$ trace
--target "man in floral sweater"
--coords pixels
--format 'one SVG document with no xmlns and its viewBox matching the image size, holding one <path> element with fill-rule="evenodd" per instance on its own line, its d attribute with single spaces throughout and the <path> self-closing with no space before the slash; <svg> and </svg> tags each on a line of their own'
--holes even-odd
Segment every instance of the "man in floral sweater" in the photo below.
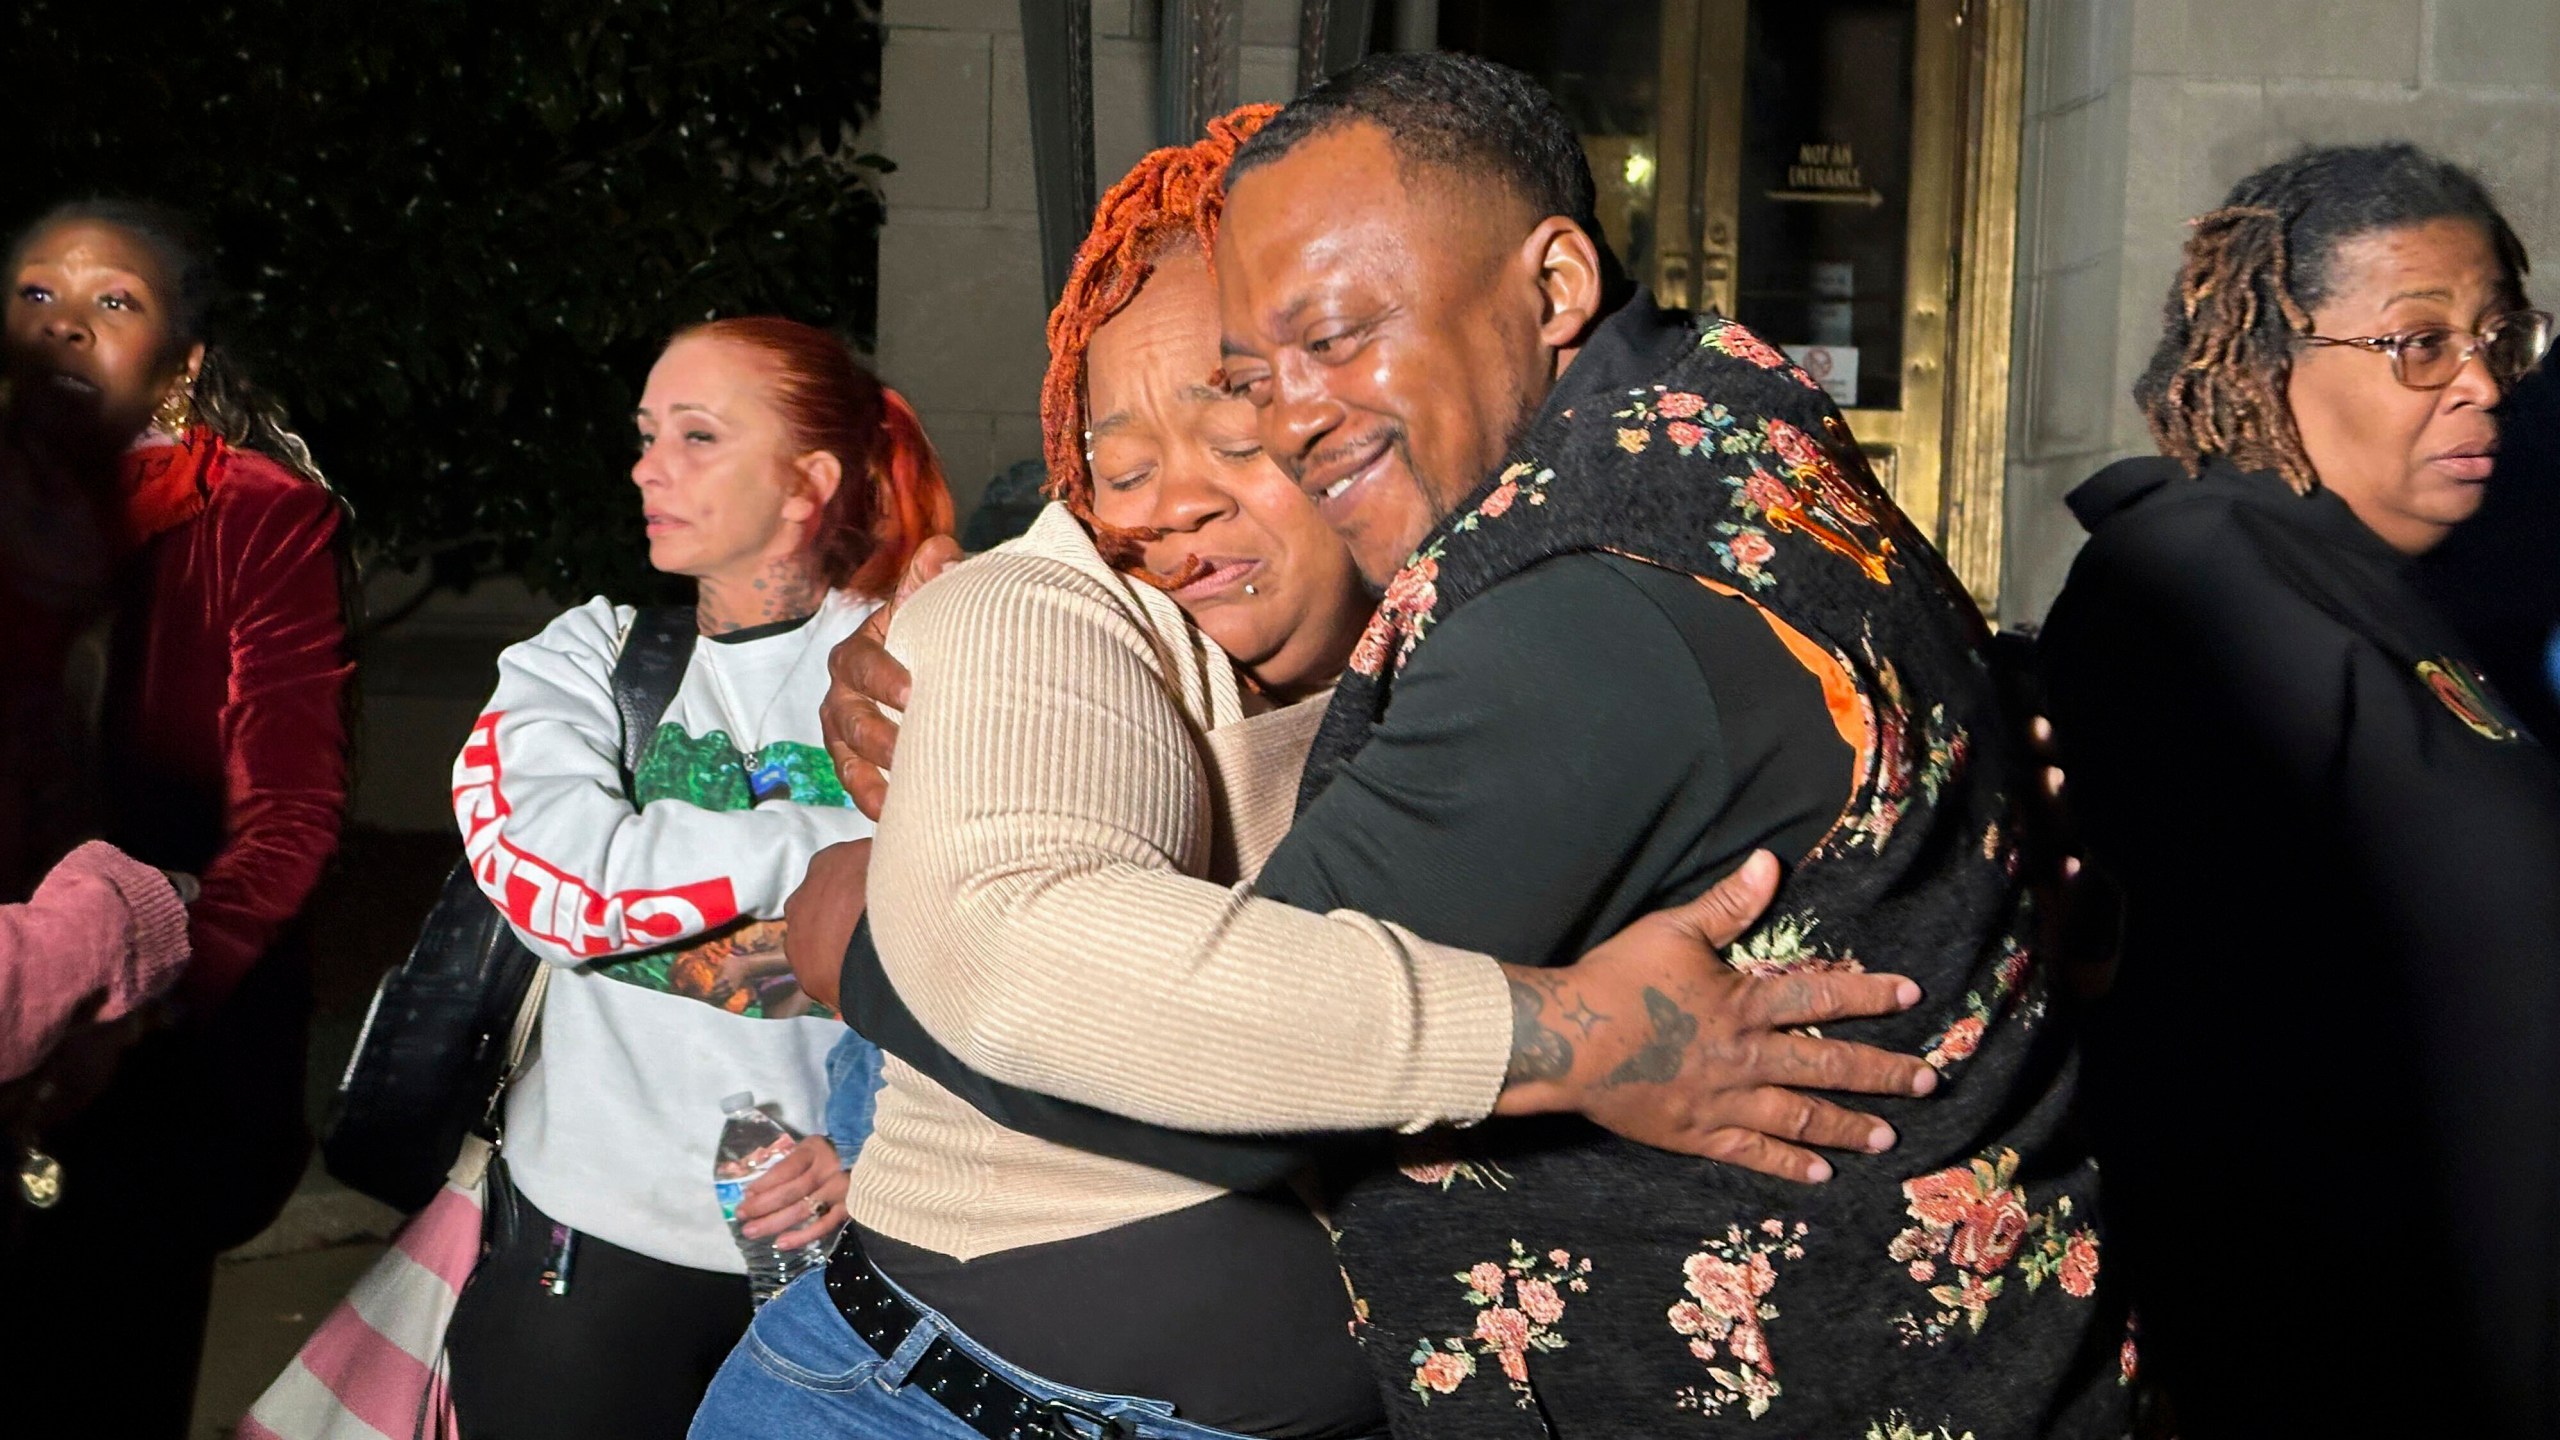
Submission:
<svg viewBox="0 0 2560 1440">
<path fill-rule="evenodd" d="M 1525 76 L 1458 55 L 1379 56 L 1292 105 L 1237 156 L 1218 253 L 1229 385 L 1257 404 L 1264 447 L 1301 482 L 1387 597 L 1313 751 L 1296 826 L 1259 876 L 1260 892 L 1315 910 L 1356 909 L 1521 964 L 1567 960 L 1635 915 L 1695 893 L 1761 847 L 1790 861 L 1778 898 L 1730 959 L 1758 974 L 1857 968 L 1912 975 L 1928 993 L 1915 1010 L 1826 1032 L 1925 1055 L 1947 1081 L 1936 1098 L 1879 1105 L 1901 1140 L 1810 1187 L 1634 1144 L 1577 1120 L 1498 1121 L 1408 1148 L 1401 1165 L 1355 1179 L 1333 1214 L 1372 1353 L 1400 1392 L 1399 1433 L 1633 1435 L 1764 1425 L 1784 1434 L 2112 1435 L 2125 1426 L 2126 1319 L 2102 1286 L 2094 1167 L 2069 1123 L 2074 1051 L 2048 1014 L 2017 857 L 2026 761 L 1989 680 L 1980 618 L 1937 554 L 1876 485 L 1835 409 L 1783 356 L 1738 325 L 1663 311 L 1624 284 L 1591 219 L 1591 181 L 1570 127 Z M 1515 983 L 1515 1084 L 1642 1085 L 1697 1062 L 1691 996 L 1646 994 L 1655 1045 L 1595 1076 L 1574 1043 L 1596 1019 L 1570 982 Z"/>
</svg>

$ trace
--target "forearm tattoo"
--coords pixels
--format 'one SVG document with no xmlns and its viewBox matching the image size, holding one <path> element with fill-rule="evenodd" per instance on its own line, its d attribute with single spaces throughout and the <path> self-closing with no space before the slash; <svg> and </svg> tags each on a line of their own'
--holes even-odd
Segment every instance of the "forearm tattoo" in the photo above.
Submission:
<svg viewBox="0 0 2560 1440">
<path fill-rule="evenodd" d="M 1514 1036 L 1505 1082 L 1559 1080 L 1571 1071 L 1574 1053 L 1571 1041 L 1546 1023 L 1545 1011 L 1549 995 L 1548 988 L 1512 976 L 1508 980 L 1514 1016 Z"/>
</svg>

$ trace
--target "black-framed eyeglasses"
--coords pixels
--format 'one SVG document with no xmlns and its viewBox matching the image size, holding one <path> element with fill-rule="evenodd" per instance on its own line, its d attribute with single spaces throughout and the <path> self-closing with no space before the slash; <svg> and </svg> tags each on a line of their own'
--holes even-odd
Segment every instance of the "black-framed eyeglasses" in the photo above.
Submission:
<svg viewBox="0 0 2560 1440">
<path fill-rule="evenodd" d="M 2337 338 L 2308 334 L 2299 337 L 2304 344 L 2353 347 L 2388 356 L 2394 377 L 2402 386 L 2423 391 L 2447 388 L 2475 356 L 2481 357 L 2488 374 L 2503 390 L 2530 373 L 2551 347 L 2554 318 L 2549 312 L 2522 309 L 2493 318 L 2475 333 L 2448 326 L 2427 326 L 2387 336 Z"/>
</svg>

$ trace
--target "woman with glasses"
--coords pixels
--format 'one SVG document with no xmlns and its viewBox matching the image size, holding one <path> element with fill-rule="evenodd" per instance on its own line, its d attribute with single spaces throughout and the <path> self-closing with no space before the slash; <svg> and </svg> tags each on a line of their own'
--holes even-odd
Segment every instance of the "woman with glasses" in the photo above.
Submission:
<svg viewBox="0 0 2560 1440">
<path fill-rule="evenodd" d="M 2111 987 L 2095 1006 L 2084 1090 L 2109 1186 L 2108 1262 L 2133 1287 L 2143 1376 L 2158 1383 L 2184 1435 L 2555 1433 L 2560 1407 L 2560 768 L 2527 737 L 2449 625 L 2409 586 L 2409 566 L 2477 510 L 2496 465 L 2503 396 L 2547 347 L 2552 317 L 2525 307 L 2523 249 L 2475 177 L 2411 146 L 2315 149 L 2252 175 L 2193 227 L 2156 355 L 2134 392 L 2163 454 L 2110 466 L 2069 498 L 2091 534 L 2042 637 L 2049 700 L 2092 856 L 2124 889 L 2127 919 Z"/>
</svg>

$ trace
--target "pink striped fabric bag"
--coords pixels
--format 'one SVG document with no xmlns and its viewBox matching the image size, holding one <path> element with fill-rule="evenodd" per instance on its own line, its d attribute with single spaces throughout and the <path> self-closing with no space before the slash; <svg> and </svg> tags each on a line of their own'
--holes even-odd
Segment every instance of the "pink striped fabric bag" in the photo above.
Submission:
<svg viewBox="0 0 2560 1440">
<path fill-rule="evenodd" d="M 479 1259 L 491 1144 L 469 1135 L 440 1193 L 401 1227 L 390 1247 L 328 1315 L 236 1429 L 235 1440 L 422 1440 L 459 1435 L 445 1378 L 444 1339 L 461 1290 Z M 510 1040 L 509 1079 L 518 1072 L 547 988 L 546 970 L 537 970 Z"/>
</svg>

